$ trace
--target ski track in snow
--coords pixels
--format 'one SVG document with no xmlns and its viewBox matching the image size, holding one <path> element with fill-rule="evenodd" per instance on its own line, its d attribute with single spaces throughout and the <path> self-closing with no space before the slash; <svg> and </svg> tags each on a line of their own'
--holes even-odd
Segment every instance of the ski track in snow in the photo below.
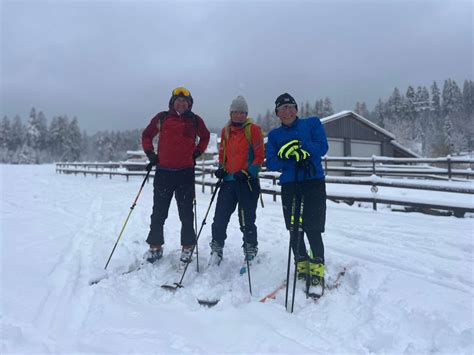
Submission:
<svg viewBox="0 0 474 355">
<path fill-rule="evenodd" d="M 215 205 L 211 209 L 199 242 L 200 274 L 196 270 L 196 260 L 191 263 L 183 282 L 184 288 L 171 293 L 160 286 L 179 281 L 182 272 L 178 270 L 180 224 L 174 199 L 165 228 L 165 255 L 156 265 L 145 265 L 139 270 L 121 275 L 140 262 L 145 249 L 152 203 L 152 184 L 147 184 L 130 219 L 106 273 L 103 269 L 138 190 L 140 178 L 129 180 L 57 175 L 50 166 L 1 166 L 2 298 L 0 341 L 2 353 L 180 353 L 189 352 L 212 353 L 378 353 L 401 354 L 437 353 L 471 354 L 474 349 L 473 292 L 474 288 L 473 267 L 473 218 L 436 217 L 417 214 L 394 213 L 382 208 L 378 211 L 328 202 L 327 229 L 325 235 L 327 278 L 330 282 L 344 266 L 348 268 L 340 287 L 329 292 L 316 303 L 306 298 L 301 285 L 297 285 L 294 314 L 289 314 L 284 308 L 285 290 L 281 290 L 275 299 L 262 303 L 257 301 L 276 288 L 286 277 L 288 234 L 284 227 L 280 201 L 275 202 L 265 195 L 265 208 L 258 207 L 259 256 L 251 268 L 253 297 L 249 293 L 247 275 L 239 276 L 239 270 L 243 260 L 242 239 L 236 215 L 231 218 L 222 265 L 208 269 L 210 230 Z M 209 188 L 203 195 L 197 185 L 198 230 L 210 201 Z M 220 298 L 220 302 L 211 309 L 198 305 L 197 298 Z M 89 282 L 103 277 L 100 282 L 90 287 Z"/>
</svg>

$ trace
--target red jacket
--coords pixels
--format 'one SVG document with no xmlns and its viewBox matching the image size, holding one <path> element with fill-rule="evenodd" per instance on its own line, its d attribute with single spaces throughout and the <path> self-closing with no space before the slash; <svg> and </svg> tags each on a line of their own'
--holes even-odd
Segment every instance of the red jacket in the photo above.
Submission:
<svg viewBox="0 0 474 355">
<path fill-rule="evenodd" d="M 260 127 L 252 122 L 249 118 L 243 127 L 237 127 L 230 124 L 226 125 L 222 130 L 221 135 L 221 142 L 219 148 L 219 161 L 228 173 L 232 174 L 241 170 L 247 170 L 253 177 L 257 177 L 258 172 L 260 169 L 265 157 L 263 136 Z M 245 134 L 245 126 L 250 125 L 250 131 L 252 150 L 249 149 L 249 143 Z M 224 140 L 226 140 L 225 145 L 225 162 L 224 159 Z"/>
<path fill-rule="evenodd" d="M 158 167 L 169 169 L 180 169 L 194 167 L 193 154 L 196 149 L 202 154 L 207 147 L 210 137 L 210 133 L 201 118 L 190 111 L 180 115 L 175 111 L 171 109 L 161 125 L 160 116 L 164 113 L 159 113 L 153 117 L 150 123 L 143 132 L 142 137 L 142 145 L 144 151 L 154 151 L 154 147 L 152 142 L 154 137 L 159 134 L 157 151 L 159 163 Z M 199 142 L 196 147 L 196 137 L 199 137 Z"/>
</svg>

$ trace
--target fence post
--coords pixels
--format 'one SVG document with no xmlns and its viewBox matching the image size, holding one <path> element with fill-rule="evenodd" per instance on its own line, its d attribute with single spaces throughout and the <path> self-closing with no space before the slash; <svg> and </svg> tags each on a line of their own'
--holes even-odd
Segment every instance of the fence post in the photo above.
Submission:
<svg viewBox="0 0 474 355">
<path fill-rule="evenodd" d="M 372 175 L 376 175 L 376 170 L 375 161 L 375 157 L 376 156 L 372 155 Z"/>
<path fill-rule="evenodd" d="M 202 193 L 206 192 L 205 191 L 205 176 L 206 170 L 204 164 L 202 167 Z"/>
<path fill-rule="evenodd" d="M 327 155 L 323 157 L 325 165 L 325 172 L 324 170 L 325 177 L 328 173 L 327 172 L 328 166 L 328 162 Z"/>
<path fill-rule="evenodd" d="M 447 157 L 447 161 L 448 177 L 450 181 L 452 177 L 451 157 L 449 154 Z"/>
</svg>

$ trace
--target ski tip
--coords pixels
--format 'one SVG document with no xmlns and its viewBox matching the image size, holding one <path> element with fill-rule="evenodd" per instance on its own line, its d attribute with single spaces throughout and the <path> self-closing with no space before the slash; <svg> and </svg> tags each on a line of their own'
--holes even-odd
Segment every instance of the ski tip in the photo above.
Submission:
<svg viewBox="0 0 474 355">
<path fill-rule="evenodd" d="M 314 300 L 315 301 L 319 300 L 323 295 L 324 294 L 314 294 L 310 293 L 309 292 L 308 297 Z"/>
<path fill-rule="evenodd" d="M 166 290 L 175 291 L 179 288 L 180 288 L 184 287 L 182 285 L 178 283 L 174 283 L 173 285 L 164 284 L 160 286 Z"/>
<path fill-rule="evenodd" d="M 221 300 L 217 299 L 212 300 L 204 299 L 197 299 L 198 303 L 203 306 L 205 306 L 209 308 L 215 306 Z"/>
<path fill-rule="evenodd" d="M 88 285 L 91 286 L 98 284 L 100 282 L 106 278 L 98 278 L 96 279 L 89 280 Z"/>
<path fill-rule="evenodd" d="M 104 275 L 100 275 L 90 279 L 89 278 L 88 285 L 91 286 L 95 285 L 108 278 L 108 274 L 102 274 Z"/>
</svg>

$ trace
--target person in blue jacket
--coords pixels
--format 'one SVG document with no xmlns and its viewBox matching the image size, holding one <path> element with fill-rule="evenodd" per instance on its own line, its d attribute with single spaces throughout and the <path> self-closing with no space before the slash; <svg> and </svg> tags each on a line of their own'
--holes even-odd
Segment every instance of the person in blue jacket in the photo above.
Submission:
<svg viewBox="0 0 474 355">
<path fill-rule="evenodd" d="M 321 160 L 328 150 L 328 145 L 325 132 L 319 118 L 315 116 L 304 119 L 297 117 L 297 103 L 289 93 L 284 93 L 275 100 L 275 111 L 281 122 L 281 126 L 270 131 L 266 148 L 266 169 L 281 172 L 279 180 L 281 185 L 282 205 L 286 228 L 291 231 L 294 225 L 302 222 L 302 227 L 310 246 L 310 253 L 308 254 L 302 233 L 291 233 L 291 245 L 295 259 L 298 279 L 304 281 L 310 293 L 322 294 L 324 286 L 324 246 L 321 233 L 325 231 L 326 207 L 326 197 L 325 178 Z M 299 218 L 301 206 L 303 208 L 302 219 Z M 304 195 L 303 205 L 300 203 Z"/>
</svg>

